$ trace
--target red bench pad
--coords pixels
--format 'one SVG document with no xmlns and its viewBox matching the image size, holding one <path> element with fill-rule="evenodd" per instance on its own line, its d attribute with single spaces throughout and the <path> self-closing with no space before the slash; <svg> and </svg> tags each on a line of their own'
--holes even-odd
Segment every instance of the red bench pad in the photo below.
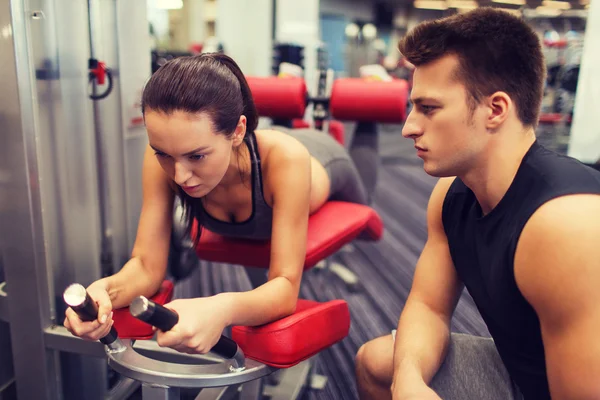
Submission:
<svg viewBox="0 0 600 400">
<path fill-rule="evenodd" d="M 128 307 L 113 310 L 113 316 L 114 326 L 118 333 L 118 336 L 123 339 L 128 339 L 145 340 L 150 339 L 154 336 L 153 327 L 150 325 L 132 316 Z M 150 299 L 159 304 L 163 305 L 171 301 L 174 286 L 172 282 L 164 280 L 158 292 L 152 297 Z"/>
<path fill-rule="evenodd" d="M 277 321 L 257 327 L 236 326 L 232 328 L 232 338 L 244 352 L 246 357 L 271 366 L 281 368 L 289 368 L 315 355 L 321 351 L 345 338 L 348 334 L 350 326 L 350 316 L 347 303 L 342 300 L 334 300 L 323 303 L 299 299 L 294 314 Z"/>
<path fill-rule="evenodd" d="M 342 121 L 372 121 L 386 123 L 403 123 L 406 119 L 406 110 L 409 93 L 409 86 L 407 81 L 400 79 L 395 79 L 391 81 L 376 81 L 359 78 L 342 78 L 334 80 L 330 102 L 330 113 L 333 118 Z"/>
<path fill-rule="evenodd" d="M 383 224 L 378 214 L 371 208 L 367 206 L 348 202 L 330 201 L 309 218 L 306 255 L 304 269 L 310 268 L 337 251 L 360 235 L 362 240 L 379 240 L 383 232 Z M 199 258 L 209 261 L 237 264 L 249 267 L 269 267 L 270 253 L 270 241 L 257 241 L 224 237 L 203 228 L 200 242 L 196 249 Z"/>
<path fill-rule="evenodd" d="M 247 76 L 246 79 L 250 88 L 257 111 L 260 117 L 264 117 L 286 119 L 303 118 L 307 104 L 306 99 L 307 90 L 305 81 L 301 78 L 293 77 L 280 78 L 275 76 L 271 77 L 253 77 Z"/>
<path fill-rule="evenodd" d="M 565 115 L 557 113 L 541 113 L 539 119 L 539 123 L 542 124 L 557 124 L 561 122 L 570 123 L 572 122 L 572 119 L 570 115 Z"/>
</svg>

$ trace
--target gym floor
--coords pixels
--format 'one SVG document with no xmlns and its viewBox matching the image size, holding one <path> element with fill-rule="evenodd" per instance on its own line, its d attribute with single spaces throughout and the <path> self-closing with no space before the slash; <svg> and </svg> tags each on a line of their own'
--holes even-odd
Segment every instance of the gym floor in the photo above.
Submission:
<svg viewBox="0 0 600 400">
<path fill-rule="evenodd" d="M 390 332 L 396 325 L 409 291 L 416 262 L 426 240 L 426 208 L 428 199 L 437 179 L 429 176 L 423 171 L 421 161 L 416 157 L 412 141 L 402 138 L 399 126 L 383 126 L 380 131 L 380 150 L 382 161 L 379 172 L 379 178 L 373 206 L 384 220 L 385 232 L 381 241 L 375 243 L 355 241 L 350 250 L 339 252 L 335 257 L 358 275 L 362 285 L 362 289 L 352 294 L 339 279 L 321 271 L 310 270 L 305 274 L 300 297 L 320 301 L 343 299 L 347 301 L 350 308 L 352 323 L 348 337 L 319 355 L 318 371 L 329 378 L 326 388 L 319 391 L 309 391 L 304 398 L 312 400 L 339 399 L 357 399 L 354 375 L 354 358 L 360 346 L 367 341 Z M 175 297 L 190 297 L 205 296 L 224 291 L 250 290 L 250 283 L 242 267 L 223 264 L 206 265 L 202 262 L 200 267 L 185 280 L 178 283 L 175 290 Z M 452 326 L 453 331 L 485 336 L 489 334 L 469 295 L 465 291 L 454 315 Z M 345 132 L 352 132 L 352 126 L 348 125 Z"/>
</svg>

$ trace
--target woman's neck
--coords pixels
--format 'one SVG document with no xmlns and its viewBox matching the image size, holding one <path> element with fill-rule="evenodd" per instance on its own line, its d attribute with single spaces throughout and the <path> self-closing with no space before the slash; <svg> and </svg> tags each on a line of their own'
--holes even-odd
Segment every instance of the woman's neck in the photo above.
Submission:
<svg viewBox="0 0 600 400">
<path fill-rule="evenodd" d="M 230 190 L 231 188 L 244 183 L 250 175 L 251 161 L 250 149 L 246 140 L 244 140 L 241 145 L 234 149 L 231 157 L 229 166 L 223 178 L 215 189 Z"/>
</svg>

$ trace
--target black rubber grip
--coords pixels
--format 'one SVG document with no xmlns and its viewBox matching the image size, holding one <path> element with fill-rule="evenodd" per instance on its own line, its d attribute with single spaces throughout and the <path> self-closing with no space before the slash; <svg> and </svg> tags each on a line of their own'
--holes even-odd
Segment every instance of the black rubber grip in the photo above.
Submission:
<svg viewBox="0 0 600 400">
<path fill-rule="evenodd" d="M 178 321 L 178 314 L 175 312 L 161 305 L 150 300 L 148 300 L 148 310 L 138 316 L 139 319 L 159 329 L 164 332 L 168 331 L 174 327 Z"/>
<path fill-rule="evenodd" d="M 76 313 L 82 321 L 87 322 L 93 321 L 97 319 L 98 315 L 98 309 L 96 304 L 89 295 L 86 290 L 86 297 L 80 306 L 70 306 Z M 109 345 L 116 341 L 119 335 L 113 325 L 106 337 L 100 338 L 100 342 L 106 345 Z"/>
<path fill-rule="evenodd" d="M 219 340 L 211 350 L 211 352 L 217 354 L 226 359 L 232 358 L 236 355 L 238 348 L 237 343 L 231 339 L 227 337 L 222 335 Z"/>
<path fill-rule="evenodd" d="M 151 300 L 145 299 L 146 305 L 145 310 L 135 310 L 138 312 L 133 316 L 159 329 L 164 332 L 168 331 L 178 323 L 178 314 L 175 312 Z M 235 356 L 238 350 L 238 346 L 236 342 L 229 338 L 222 335 L 218 342 L 216 344 L 210 351 L 227 359 L 232 358 Z"/>
</svg>

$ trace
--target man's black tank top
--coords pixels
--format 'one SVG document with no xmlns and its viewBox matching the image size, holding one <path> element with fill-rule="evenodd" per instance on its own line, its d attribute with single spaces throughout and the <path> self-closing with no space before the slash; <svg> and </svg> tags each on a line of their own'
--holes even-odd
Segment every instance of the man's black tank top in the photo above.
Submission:
<svg viewBox="0 0 600 400">
<path fill-rule="evenodd" d="M 474 193 L 458 178 L 452 184 L 444 201 L 442 217 L 452 259 L 459 277 L 473 298 L 493 338 L 504 364 L 526 399 L 550 399 L 543 346 L 539 320 L 533 308 L 522 295 L 516 284 L 513 269 L 515 252 L 521 232 L 531 215 L 543 204 L 551 199 L 570 194 L 600 194 L 600 172 L 586 166 L 575 159 L 549 151 L 536 141 L 527 152 L 510 187 L 499 203 L 491 212 L 484 216 Z"/>
</svg>

